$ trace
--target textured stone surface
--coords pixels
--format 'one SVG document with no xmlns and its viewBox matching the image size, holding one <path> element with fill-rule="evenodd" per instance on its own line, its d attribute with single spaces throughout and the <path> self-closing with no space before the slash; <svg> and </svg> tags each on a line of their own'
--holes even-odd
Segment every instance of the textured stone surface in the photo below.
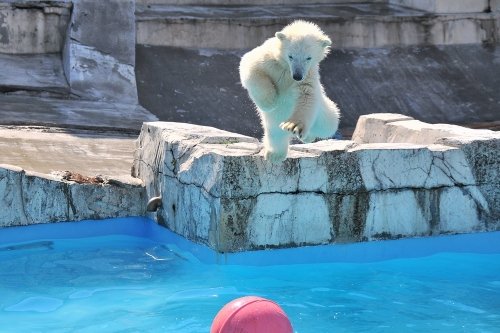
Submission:
<svg viewBox="0 0 500 333">
<path fill-rule="evenodd" d="M 37 1 L 15 0 L 13 1 L 2 1 L 0 4 L 0 53 L 15 54 L 26 54 L 43 53 L 60 52 L 63 48 L 65 33 L 70 19 L 71 7 L 71 3 L 63 1 Z"/>
<path fill-rule="evenodd" d="M 131 104 L 113 103 L 101 101 L 74 100 L 50 98 L 9 95 L 0 95 L 0 125 L 23 125 L 40 126 L 87 129 L 109 130 L 138 133 L 144 121 L 153 121 L 158 118 L 137 104 Z"/>
<path fill-rule="evenodd" d="M 70 41 L 66 46 L 64 51 L 65 67 L 65 72 L 70 85 L 72 94 L 85 99 L 101 100 L 106 101 L 119 101 L 122 103 L 137 103 L 137 90 L 135 80 L 134 66 L 128 64 L 120 63 L 117 59 L 110 55 L 102 53 L 91 46 L 83 45 L 74 41 Z"/>
<path fill-rule="evenodd" d="M 24 225 L 65 221 L 75 221 L 87 219 L 102 219 L 106 218 L 144 215 L 146 202 L 145 189 L 140 180 L 130 178 L 124 182 L 122 179 L 106 178 L 102 184 L 82 184 L 62 180 L 61 176 L 43 174 L 25 171 L 21 168 L 2 164 L 0 168 L 0 217 L 0 227 Z"/>
<path fill-rule="evenodd" d="M 0 127 L 0 159 L 1 163 L 19 166 L 25 170 L 48 174 L 54 171 L 63 171 L 67 170 L 89 176 L 101 175 L 106 176 L 130 176 L 130 172 L 134 151 L 136 135 L 132 134 L 112 132 L 102 132 L 79 130 L 63 130 L 43 128 L 29 128 L 17 126 L 13 128 Z"/>
<path fill-rule="evenodd" d="M 137 5 L 206 5 L 278 5 L 303 4 L 305 0 L 136 0 Z M 314 3 L 343 3 L 360 2 L 359 0 L 314 0 Z M 386 0 L 372 0 L 369 2 L 386 2 Z"/>
<path fill-rule="evenodd" d="M 474 138 L 473 131 L 464 136 L 457 134 L 451 139 L 437 139 L 433 144 L 408 142 L 386 143 L 369 143 L 327 140 L 305 145 L 292 145 L 287 160 L 282 164 L 274 165 L 262 160 L 261 145 L 255 139 L 211 128 L 177 123 L 144 123 L 137 145 L 133 171 L 133 175 L 144 180 L 149 196 L 162 195 L 163 206 L 154 216 L 160 223 L 188 238 L 208 245 L 222 253 L 252 249 L 309 245 L 492 230 L 500 228 L 498 187 L 492 191 L 491 185 L 498 183 L 498 173 L 500 162 L 498 143 L 500 139 L 490 132 L 486 142 Z M 405 116 L 384 114 L 363 119 L 357 129 L 358 137 L 369 137 L 362 126 L 375 130 L 410 121 Z M 436 126 L 435 131 L 443 131 L 442 126 Z M 425 128 L 430 131 L 433 126 L 426 124 Z M 412 131 L 407 132 L 412 142 Z M 477 131 L 479 138 L 484 131 Z"/>
<path fill-rule="evenodd" d="M 490 8 L 493 12 L 494 11 L 500 12 L 500 0 L 490 0 Z"/>
<path fill-rule="evenodd" d="M 92 0 L 80 0 L 75 2 L 63 52 L 64 69 L 73 94 L 86 99 L 113 101 L 119 101 L 123 103 L 138 103 L 137 92 L 134 69 L 135 61 L 135 2 L 130 0 L 112 0 L 103 2 Z"/>
<path fill-rule="evenodd" d="M 379 114 L 362 116 L 354 134 L 353 139 L 356 143 L 373 145 L 377 142 L 389 141 L 396 145 L 403 143 L 426 145 L 430 150 L 434 150 L 431 166 L 428 170 L 431 177 L 425 179 L 426 185 L 430 180 L 446 179 L 462 186 L 472 186 L 474 195 L 469 195 L 464 198 L 473 198 L 472 203 L 479 208 L 480 216 L 489 216 L 481 219 L 487 224 L 500 220 L 500 132 L 485 130 L 476 130 L 445 124 L 429 124 L 414 120 L 401 119 L 396 115 Z M 463 202 L 462 206 L 450 210 L 451 216 L 460 217 L 452 214 L 454 209 L 458 212 L 465 207 L 473 207 Z M 419 168 L 415 168 L 409 175 L 416 181 Z M 460 196 L 456 195 L 450 199 L 450 202 L 459 202 Z M 395 167 L 386 165 L 387 170 L 395 171 Z M 468 221 L 475 220 L 471 216 Z M 465 212 L 462 216 L 466 216 Z"/>
<path fill-rule="evenodd" d="M 110 1 L 82 0 L 77 0 L 72 15 L 72 21 L 70 29 L 70 38 L 83 45 L 91 46 L 97 51 L 103 54 L 111 55 L 120 63 L 127 64 L 133 66 L 135 63 L 135 1 L 131 0 L 114 0 Z"/>
<path fill-rule="evenodd" d="M 376 143 L 387 142 L 387 137 L 386 124 L 393 122 L 407 120 L 413 120 L 412 117 L 391 113 L 382 113 L 378 114 L 363 115 L 359 117 L 355 130 L 352 136 L 352 140 L 358 143 Z"/>
<path fill-rule="evenodd" d="M 415 8 L 436 13 L 464 13 L 483 12 L 487 10 L 489 6 L 489 0 L 389 0 L 390 3 L 392 3 L 408 7 Z"/>
<path fill-rule="evenodd" d="M 224 6 L 184 6 L 160 5 L 138 6 L 137 15 L 137 40 L 138 44 L 183 47 L 194 47 L 232 49 L 251 48 L 261 43 L 294 19 L 314 20 L 331 37 L 336 47 L 382 47 L 394 45 L 463 44 L 487 42 L 494 42 L 498 40 L 499 32 L 495 27 L 496 15 L 475 10 L 467 14 L 453 13 L 453 7 L 434 7 L 438 11 L 452 10 L 451 14 L 437 14 L 388 3 L 359 2 L 361 3 L 335 3 L 310 5 Z M 488 0 L 478 0 L 480 7 Z"/>
<path fill-rule="evenodd" d="M 28 55 L 16 55 L 0 54 L 0 68 L 3 68 L 0 72 L 0 92 L 26 91 L 33 92 L 48 92 L 63 95 L 68 95 L 70 90 L 64 74 L 61 57 L 60 54 Z"/>
<path fill-rule="evenodd" d="M 485 130 L 476 130 L 448 124 L 431 124 L 419 121 L 412 118 L 394 114 L 372 114 L 361 116 L 352 139 L 358 143 L 378 143 L 382 142 L 399 143 L 409 143 L 427 145 L 439 142 L 444 138 L 460 137 L 462 140 L 497 139 L 500 137 L 497 131 Z"/>
</svg>

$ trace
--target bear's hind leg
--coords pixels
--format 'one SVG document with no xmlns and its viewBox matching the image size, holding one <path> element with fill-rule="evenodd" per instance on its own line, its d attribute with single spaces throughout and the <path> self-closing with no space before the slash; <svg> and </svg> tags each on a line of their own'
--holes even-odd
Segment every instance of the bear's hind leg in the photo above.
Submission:
<svg viewBox="0 0 500 333">
<path fill-rule="evenodd" d="M 304 142 L 313 142 L 317 138 L 325 139 L 333 137 L 336 132 L 338 128 L 339 122 L 339 110 L 337 106 L 334 102 L 330 100 L 326 97 L 324 97 L 324 102 L 319 105 L 319 109 L 317 113 L 317 116 L 310 131 L 308 136 L 303 139 Z"/>
<path fill-rule="evenodd" d="M 273 163 L 278 163 L 283 161 L 286 159 L 288 151 L 290 136 L 287 132 L 285 132 L 278 128 L 264 130 L 266 131 L 263 138 L 264 148 L 264 158 L 269 161 Z"/>
</svg>

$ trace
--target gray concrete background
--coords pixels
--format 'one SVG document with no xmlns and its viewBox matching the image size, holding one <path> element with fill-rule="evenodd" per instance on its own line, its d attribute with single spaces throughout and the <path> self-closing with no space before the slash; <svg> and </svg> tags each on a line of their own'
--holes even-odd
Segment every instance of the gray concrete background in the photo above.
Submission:
<svg viewBox="0 0 500 333">
<path fill-rule="evenodd" d="M 331 37 L 337 47 L 346 48 L 357 47 L 366 48 L 407 45 L 443 45 L 494 42 L 500 39 L 498 27 L 500 16 L 494 12 L 445 13 L 439 14 L 388 3 L 359 2 L 361 3 L 305 4 L 300 5 L 232 6 L 169 6 L 165 5 L 137 6 L 136 12 L 137 26 L 137 43 L 145 45 L 205 48 L 234 49 L 252 48 L 261 43 L 295 19 L 313 20 Z"/>
<path fill-rule="evenodd" d="M 72 94 L 84 99 L 114 101 L 133 104 L 137 103 L 137 90 L 134 72 L 135 54 L 135 2 L 131 0 L 109 0 L 105 1 L 85 0 L 79 0 L 74 3 L 73 11 L 66 35 L 66 41 L 62 54 L 64 71 L 70 86 Z"/>
<path fill-rule="evenodd" d="M 455 45 L 451 46 L 424 46 L 366 49 L 334 49 L 321 66 L 322 81 L 329 96 L 339 104 L 342 113 L 341 128 L 345 136 L 349 136 L 359 116 L 364 114 L 389 112 L 405 114 L 430 123 L 449 123 L 492 128 L 500 123 L 500 47 L 496 45 Z M 239 60 L 244 51 L 229 51 L 149 46 L 137 45 L 136 72 L 140 104 L 163 120 L 185 122 L 210 126 L 259 138 L 262 134 L 260 121 L 246 92 L 240 85 L 238 72 Z"/>
<path fill-rule="evenodd" d="M 56 53 L 28 55 L 13 55 L 0 53 L 0 92 L 9 92 L 21 90 L 27 91 L 46 92 L 54 93 L 62 95 L 69 95 L 70 89 L 63 71 L 63 68 L 60 54 Z"/>
<path fill-rule="evenodd" d="M 139 105 L 124 104 L 95 101 L 75 100 L 37 97 L 33 97 L 22 95 L 0 95 L 0 125 L 42 126 L 51 127 L 103 130 L 110 130 L 125 133 L 133 133 L 138 134 L 143 122 L 158 120 L 157 118 Z"/>
<path fill-rule="evenodd" d="M 15 54 L 24 54 L 43 53 L 60 52 L 64 43 L 64 34 L 70 18 L 72 4 L 68 1 L 46 1 L 2 0 L 0 3 L 0 53 Z"/>
<path fill-rule="evenodd" d="M 135 56 L 134 48 L 135 42 L 135 17 L 134 12 L 135 4 L 133 0 L 106 1 L 84 0 L 78 0 L 78 5 L 73 8 L 71 25 L 69 31 L 69 38 L 73 39 L 81 44 L 91 46 L 101 53 L 113 56 L 119 62 L 134 66 Z"/>
</svg>

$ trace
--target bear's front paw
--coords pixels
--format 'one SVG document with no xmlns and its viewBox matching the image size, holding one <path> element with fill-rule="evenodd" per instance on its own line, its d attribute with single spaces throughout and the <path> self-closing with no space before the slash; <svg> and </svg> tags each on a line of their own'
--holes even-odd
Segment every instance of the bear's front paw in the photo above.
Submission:
<svg viewBox="0 0 500 333">
<path fill-rule="evenodd" d="M 306 133 L 305 127 L 303 123 L 292 121 L 281 122 L 280 127 L 281 129 L 297 136 L 300 140 L 304 140 L 308 135 L 308 133 Z"/>
<path fill-rule="evenodd" d="M 287 151 L 274 151 L 266 150 L 264 154 L 264 156 L 265 160 L 269 161 L 272 163 L 278 163 L 282 162 L 286 159 L 287 153 Z"/>
</svg>

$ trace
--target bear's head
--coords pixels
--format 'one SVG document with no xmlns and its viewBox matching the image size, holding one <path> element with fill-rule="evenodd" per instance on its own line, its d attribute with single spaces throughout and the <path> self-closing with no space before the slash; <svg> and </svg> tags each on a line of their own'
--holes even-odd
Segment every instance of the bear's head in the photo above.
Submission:
<svg viewBox="0 0 500 333">
<path fill-rule="evenodd" d="M 301 81 L 305 79 L 312 66 L 318 65 L 320 61 L 324 59 L 328 53 L 332 43 L 328 36 L 314 23 L 298 20 L 288 25 L 274 35 L 281 42 L 280 54 L 280 58 L 289 65 L 291 75 L 294 80 Z"/>
</svg>

